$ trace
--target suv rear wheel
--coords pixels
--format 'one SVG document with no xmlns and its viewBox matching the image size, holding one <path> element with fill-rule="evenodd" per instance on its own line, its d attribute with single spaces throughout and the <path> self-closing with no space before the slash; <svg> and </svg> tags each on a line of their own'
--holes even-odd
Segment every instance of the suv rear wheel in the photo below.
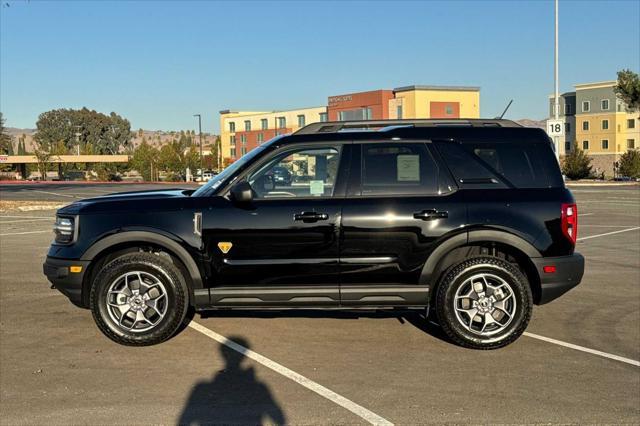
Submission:
<svg viewBox="0 0 640 426">
<path fill-rule="evenodd" d="M 532 294 L 527 279 L 517 267 L 510 263 L 496 257 L 475 257 L 464 261 L 450 269 L 438 286 L 436 297 L 436 307 L 439 323 L 450 338 L 459 345 L 477 349 L 493 349 L 505 346 L 514 341 L 523 333 L 527 326 L 532 313 Z"/>
<path fill-rule="evenodd" d="M 123 255 L 110 262 L 98 273 L 90 294 L 90 306 L 95 321 L 101 331 L 109 338 L 120 344 L 139 346 L 157 344 L 171 337 L 180 326 L 185 317 L 188 307 L 188 290 L 180 271 L 170 260 L 151 253 L 139 252 Z"/>
</svg>

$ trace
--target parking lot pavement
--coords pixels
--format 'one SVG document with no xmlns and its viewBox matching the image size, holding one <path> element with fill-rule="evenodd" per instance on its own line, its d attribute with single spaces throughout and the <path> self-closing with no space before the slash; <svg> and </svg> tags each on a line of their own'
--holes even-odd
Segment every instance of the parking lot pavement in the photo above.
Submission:
<svg viewBox="0 0 640 426">
<path fill-rule="evenodd" d="M 190 326 L 171 340 L 155 347 L 129 348 L 113 344 L 99 333 L 88 311 L 76 308 L 49 286 L 40 269 L 51 235 L 52 211 L 0 214 L 0 420 L 1 424 L 67 423 L 172 423 L 188 420 L 223 423 L 285 422 L 294 424 L 367 423 L 363 415 L 348 410 L 349 402 L 395 424 L 458 422 L 487 423 L 640 423 L 640 367 L 525 336 L 504 349 L 484 352 L 462 349 L 446 341 L 437 328 L 414 317 L 395 317 L 383 314 L 330 313 L 307 311 L 214 313 L 195 317 L 194 322 L 265 357 L 254 361 Z M 638 361 L 640 357 L 640 231 L 640 193 L 638 187 L 602 188 L 574 188 L 580 211 L 578 251 L 584 254 L 588 263 L 582 284 L 551 304 L 536 308 L 527 332 Z M 275 370 L 270 361 L 302 376 L 302 384 Z M 26 222 L 27 216 L 49 220 Z M 333 397 L 314 385 L 335 392 Z M 19 234 L 38 229 L 43 233 Z"/>
</svg>

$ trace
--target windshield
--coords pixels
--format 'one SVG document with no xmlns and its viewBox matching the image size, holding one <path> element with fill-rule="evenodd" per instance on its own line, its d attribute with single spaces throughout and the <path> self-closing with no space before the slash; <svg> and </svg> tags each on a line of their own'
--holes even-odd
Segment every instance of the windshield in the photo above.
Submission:
<svg viewBox="0 0 640 426">
<path fill-rule="evenodd" d="M 229 177 L 235 174 L 240 169 L 263 151 L 265 150 L 266 144 L 264 144 L 252 150 L 230 165 L 219 174 L 215 176 L 204 185 L 195 191 L 191 196 L 201 196 L 213 192 Z"/>
</svg>

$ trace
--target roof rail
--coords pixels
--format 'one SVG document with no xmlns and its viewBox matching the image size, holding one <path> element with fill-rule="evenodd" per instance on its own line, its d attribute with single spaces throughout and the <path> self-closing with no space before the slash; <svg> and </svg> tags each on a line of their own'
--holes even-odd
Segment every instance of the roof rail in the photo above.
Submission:
<svg viewBox="0 0 640 426">
<path fill-rule="evenodd" d="M 372 120 L 350 121 L 328 122 L 320 122 L 309 124 L 293 133 L 297 135 L 325 133 L 333 133 L 343 131 L 371 130 L 386 131 L 394 130 L 399 127 L 405 127 L 409 126 L 414 127 L 522 127 L 521 125 L 511 120 L 499 119 L 402 119 L 398 120 Z"/>
</svg>

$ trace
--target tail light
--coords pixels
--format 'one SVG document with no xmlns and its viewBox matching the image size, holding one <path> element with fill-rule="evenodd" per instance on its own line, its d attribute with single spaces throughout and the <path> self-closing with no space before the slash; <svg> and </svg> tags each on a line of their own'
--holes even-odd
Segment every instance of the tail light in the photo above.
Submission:
<svg viewBox="0 0 640 426">
<path fill-rule="evenodd" d="M 565 236 L 575 245 L 577 240 L 578 224 L 578 218 L 577 205 L 574 203 L 571 204 L 565 203 L 561 207 L 561 218 L 562 230 Z"/>
</svg>

